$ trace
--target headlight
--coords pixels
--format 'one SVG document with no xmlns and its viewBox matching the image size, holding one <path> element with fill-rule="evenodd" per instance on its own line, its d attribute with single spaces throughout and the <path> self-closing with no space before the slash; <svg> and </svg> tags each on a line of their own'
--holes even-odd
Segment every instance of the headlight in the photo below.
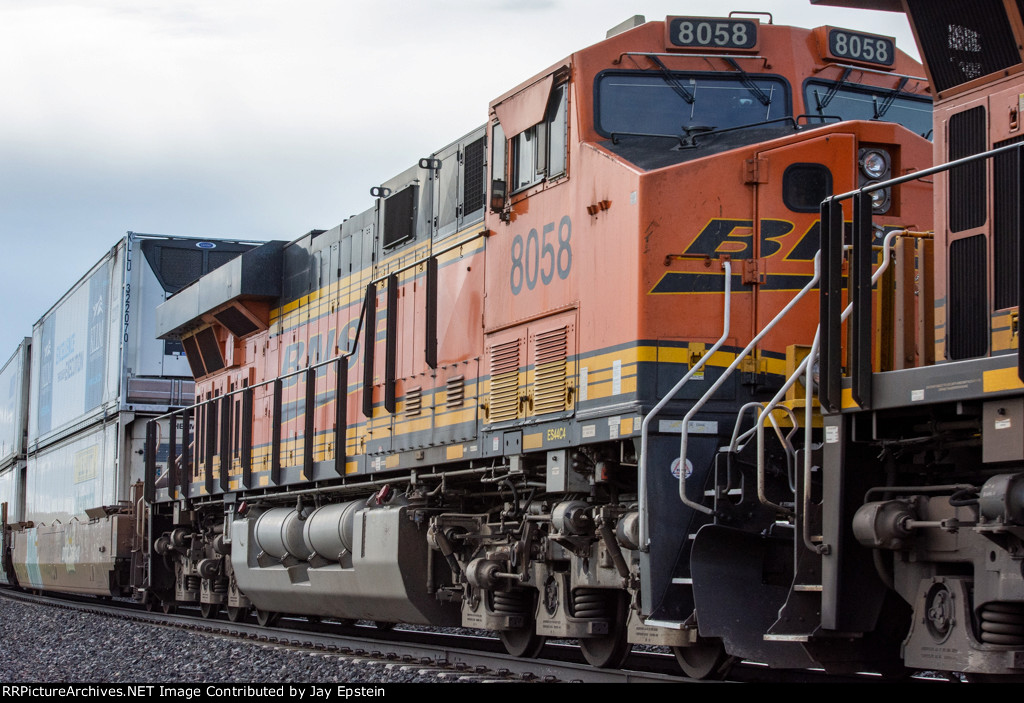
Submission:
<svg viewBox="0 0 1024 703">
<path fill-rule="evenodd" d="M 875 214 L 883 214 L 888 211 L 890 202 L 890 188 L 883 188 L 872 191 L 868 194 L 871 200 L 872 210 Z M 871 181 L 864 184 L 864 187 L 875 185 L 877 181 Z"/>
<path fill-rule="evenodd" d="M 888 174 L 889 168 L 889 156 L 883 151 L 875 149 L 866 149 L 861 152 L 859 164 L 862 171 L 867 177 L 877 180 L 881 180 Z"/>
</svg>

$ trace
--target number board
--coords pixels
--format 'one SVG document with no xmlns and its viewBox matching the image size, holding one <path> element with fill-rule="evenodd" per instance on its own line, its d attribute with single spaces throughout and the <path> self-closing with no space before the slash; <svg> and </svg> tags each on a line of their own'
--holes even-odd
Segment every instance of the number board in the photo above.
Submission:
<svg viewBox="0 0 1024 703">
<path fill-rule="evenodd" d="M 668 17 L 666 22 L 668 46 L 692 49 L 713 50 L 748 50 L 756 48 L 759 20 L 692 17 Z"/>
<path fill-rule="evenodd" d="M 893 66 L 895 55 L 895 40 L 891 37 L 870 34 L 829 27 L 827 31 L 828 58 L 840 61 L 851 61 L 889 67 Z"/>
</svg>

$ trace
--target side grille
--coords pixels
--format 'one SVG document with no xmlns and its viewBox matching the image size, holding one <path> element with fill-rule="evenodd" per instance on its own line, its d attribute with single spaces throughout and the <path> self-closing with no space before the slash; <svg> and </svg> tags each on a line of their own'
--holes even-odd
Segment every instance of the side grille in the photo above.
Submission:
<svg viewBox="0 0 1024 703">
<path fill-rule="evenodd" d="M 984 225 L 986 218 L 986 162 L 981 160 L 952 169 L 949 174 L 949 228 L 953 233 Z M 955 160 L 983 152 L 986 148 L 986 116 L 984 107 L 979 106 L 950 116 L 948 131 L 948 160 Z"/>
<path fill-rule="evenodd" d="M 465 391 L 465 387 L 464 376 L 456 376 L 448 379 L 446 383 L 446 398 L 445 405 L 447 409 L 457 408 L 463 406 Z"/>
<path fill-rule="evenodd" d="M 566 410 L 566 366 L 567 328 L 563 326 L 554 330 L 538 333 L 535 338 L 534 401 L 534 414 L 540 414 Z"/>
<path fill-rule="evenodd" d="M 404 405 L 405 415 L 408 417 L 420 416 L 422 409 L 422 387 L 414 387 L 406 390 Z"/>
<path fill-rule="evenodd" d="M 1019 63 L 1020 59 L 1002 0 L 973 0 L 966 2 L 955 0 L 907 0 L 907 6 L 914 23 L 936 89 L 942 91 L 966 82 L 1001 70 Z"/>
<path fill-rule="evenodd" d="M 484 140 L 482 138 L 466 145 L 464 155 L 464 177 L 463 214 L 468 215 L 484 207 L 485 192 L 484 179 Z"/>
<path fill-rule="evenodd" d="M 992 227 L 994 309 L 1002 309 L 1019 305 L 1018 286 L 1020 259 L 1019 241 L 1024 234 L 1021 208 L 1022 192 L 1021 171 L 1024 167 L 1019 150 L 997 155 L 993 160 L 993 210 Z M 1024 136 L 994 144 L 1000 147 L 1024 141 Z"/>
<path fill-rule="evenodd" d="M 514 419 L 518 416 L 519 402 L 519 340 L 515 339 L 504 343 L 494 345 L 491 349 L 490 370 L 490 389 L 489 422 L 497 422 Z"/>
<path fill-rule="evenodd" d="M 988 322 L 986 241 L 984 235 L 976 235 L 951 242 L 949 253 L 949 285 L 947 346 L 949 358 L 955 360 L 983 356 L 988 348 Z"/>
</svg>

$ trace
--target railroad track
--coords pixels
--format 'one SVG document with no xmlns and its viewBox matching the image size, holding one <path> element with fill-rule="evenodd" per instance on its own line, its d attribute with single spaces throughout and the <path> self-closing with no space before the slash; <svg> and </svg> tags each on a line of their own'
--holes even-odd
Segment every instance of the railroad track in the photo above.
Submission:
<svg viewBox="0 0 1024 703">
<path fill-rule="evenodd" d="M 207 635 L 236 639 L 268 646 L 320 653 L 347 661 L 369 660 L 395 667 L 403 667 L 444 680 L 468 679 L 476 681 L 578 683 L 697 683 L 678 674 L 674 658 L 670 653 L 638 651 L 631 653 L 624 668 L 619 670 L 596 669 L 584 662 L 575 643 L 552 642 L 546 645 L 537 659 L 510 658 L 497 639 L 469 631 L 451 632 L 399 626 L 389 629 L 378 628 L 372 623 L 345 624 L 285 616 L 273 627 L 262 627 L 252 618 L 239 622 L 203 617 L 198 606 L 169 613 L 148 610 L 134 602 L 55 594 L 41 595 L 5 588 L 0 590 L 0 596 L 13 600 L 56 608 L 62 608 L 156 626 L 178 628 Z M 869 676 L 835 677 L 820 671 L 781 672 L 745 662 L 735 666 L 730 674 L 730 682 L 862 682 L 882 679 Z M 918 680 L 936 681 L 932 677 Z"/>
</svg>

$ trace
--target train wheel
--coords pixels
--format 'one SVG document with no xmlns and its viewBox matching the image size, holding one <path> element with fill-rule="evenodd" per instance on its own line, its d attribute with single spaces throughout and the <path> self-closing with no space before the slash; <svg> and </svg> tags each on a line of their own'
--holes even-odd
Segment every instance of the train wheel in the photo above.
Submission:
<svg viewBox="0 0 1024 703">
<path fill-rule="evenodd" d="M 177 607 L 175 603 L 171 601 L 162 601 L 161 605 L 162 612 L 165 614 L 172 614 L 176 612 Z"/>
<path fill-rule="evenodd" d="M 617 668 L 623 665 L 632 647 L 627 638 L 627 605 L 626 594 L 617 594 L 615 601 L 615 614 L 610 625 L 610 631 L 607 635 L 596 637 L 579 639 L 580 648 L 586 660 L 593 666 L 600 668 Z"/>
<path fill-rule="evenodd" d="M 201 603 L 200 608 L 202 617 L 208 619 L 214 619 L 218 616 L 220 608 L 219 604 Z"/>
<path fill-rule="evenodd" d="M 512 630 L 504 630 L 499 632 L 499 637 L 508 654 L 515 657 L 528 658 L 534 658 L 538 656 L 546 641 L 546 637 L 536 634 L 532 620 L 528 625 Z"/>
<path fill-rule="evenodd" d="M 682 647 L 672 647 L 673 652 L 680 667 L 687 676 L 694 679 L 721 678 L 725 676 L 735 659 L 727 655 L 723 645 L 720 641 L 710 640 L 702 640 L 693 645 Z"/>
<path fill-rule="evenodd" d="M 258 624 L 262 627 L 272 627 L 276 625 L 280 618 L 280 613 L 256 609 L 256 616 Z"/>
<path fill-rule="evenodd" d="M 388 631 L 392 630 L 395 626 L 394 622 L 379 621 L 375 621 L 375 625 L 378 630 L 384 631 Z"/>
<path fill-rule="evenodd" d="M 241 607 L 235 607 L 227 606 L 227 616 L 229 621 L 236 623 L 243 621 L 247 614 L 247 608 Z"/>
</svg>

